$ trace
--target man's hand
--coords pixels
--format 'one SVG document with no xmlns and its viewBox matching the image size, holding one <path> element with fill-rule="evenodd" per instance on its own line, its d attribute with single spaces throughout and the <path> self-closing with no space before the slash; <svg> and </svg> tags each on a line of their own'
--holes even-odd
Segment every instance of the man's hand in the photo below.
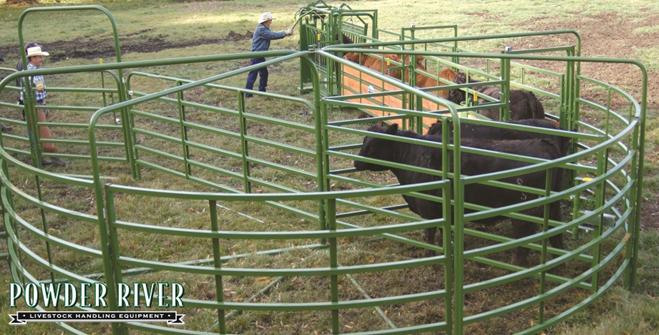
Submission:
<svg viewBox="0 0 659 335">
<path fill-rule="evenodd" d="M 294 29 L 290 28 L 286 30 L 285 31 L 286 36 L 291 36 L 293 32 L 293 30 Z"/>
</svg>

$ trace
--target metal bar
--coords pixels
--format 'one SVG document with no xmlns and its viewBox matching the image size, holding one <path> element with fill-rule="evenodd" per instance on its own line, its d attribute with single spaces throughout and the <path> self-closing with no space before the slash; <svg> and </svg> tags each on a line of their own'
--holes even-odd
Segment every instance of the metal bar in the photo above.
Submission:
<svg viewBox="0 0 659 335">
<path fill-rule="evenodd" d="M 190 176 L 191 172 L 191 167 L 188 161 L 190 159 L 189 148 L 186 143 L 188 140 L 188 134 L 187 129 L 185 125 L 186 120 L 185 111 L 185 107 L 182 103 L 185 99 L 182 91 L 178 92 L 177 91 L 178 112 L 180 128 L 180 140 L 182 147 L 182 154 L 184 161 L 184 169 L 186 176 L 186 178 Z M 181 86 L 181 82 L 177 82 L 177 85 Z"/>
<path fill-rule="evenodd" d="M 250 180 L 250 168 L 248 159 L 249 155 L 248 150 L 248 141 L 246 140 L 247 132 L 247 128 L 246 119 L 244 118 L 245 106 L 245 97 L 242 92 L 238 92 L 238 114 L 240 130 L 241 157 L 242 161 L 243 183 L 244 188 L 244 192 L 251 193 L 252 191 Z"/>
<path fill-rule="evenodd" d="M 209 200 L 209 213 L 211 221 L 211 229 L 215 232 L 219 231 L 219 227 L 217 213 L 217 203 L 213 200 Z M 219 238 L 212 238 L 213 251 L 214 267 L 221 270 L 222 264 L 220 246 Z M 216 301 L 221 304 L 224 300 L 224 292 L 222 275 L 220 274 L 215 276 Z M 226 333 L 225 312 L 221 307 L 217 309 L 220 333 Z"/>
<path fill-rule="evenodd" d="M 330 199 L 327 203 L 327 223 L 329 232 L 336 232 L 336 199 Z M 330 237 L 329 239 L 330 268 L 335 271 L 338 267 L 338 256 L 337 237 Z M 330 276 L 330 298 L 333 303 L 338 303 L 339 301 L 338 293 L 339 289 L 338 284 L 338 276 L 334 274 Z M 340 330 L 339 309 L 332 309 L 332 330 L 333 334 L 339 334 Z"/>
<path fill-rule="evenodd" d="M 122 277 L 121 257 L 116 226 L 116 216 L 114 200 L 116 195 L 112 190 L 106 187 L 101 188 L 104 196 L 102 202 L 96 202 L 102 206 L 97 207 L 97 213 L 100 231 L 105 280 L 108 286 L 109 304 L 109 309 L 115 311 L 124 310 L 124 307 L 119 304 L 119 298 L 117 290 L 117 284 L 123 282 Z M 117 324 L 112 327 L 113 334 L 129 335 L 125 325 Z"/>
<path fill-rule="evenodd" d="M 500 109 L 500 120 L 507 121 L 511 119 L 509 104 L 510 102 L 510 59 L 501 59 L 500 71 L 501 73 L 501 81 L 500 100 L 501 104 Z"/>
</svg>

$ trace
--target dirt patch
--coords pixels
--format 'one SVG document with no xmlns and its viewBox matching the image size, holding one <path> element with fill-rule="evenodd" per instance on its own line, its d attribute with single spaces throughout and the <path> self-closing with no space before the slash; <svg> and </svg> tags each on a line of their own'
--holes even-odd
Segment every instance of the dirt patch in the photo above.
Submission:
<svg viewBox="0 0 659 335">
<path fill-rule="evenodd" d="M 542 17 L 520 22 L 519 27 L 537 31 L 561 29 L 576 29 L 582 36 L 582 56 L 602 56 L 633 59 L 638 58 L 637 50 L 647 48 L 656 47 L 659 43 L 659 32 L 639 33 L 633 31 L 643 25 L 629 18 L 614 12 L 607 12 L 594 15 L 584 15 L 577 20 L 558 20 L 554 17 Z M 630 66 L 595 64 L 583 64 L 582 73 L 587 76 L 610 82 L 629 90 L 636 96 L 640 96 L 640 72 Z M 659 106 L 659 82 L 655 80 L 648 80 L 648 102 L 650 106 Z M 519 43 L 513 47 L 518 48 L 533 47 L 534 43 L 527 40 Z M 650 68 L 648 78 L 655 78 L 659 71 Z M 648 24 L 657 19 L 653 17 L 643 20 Z M 558 40 L 553 37 L 547 40 Z"/>
<path fill-rule="evenodd" d="M 242 33 L 231 31 L 224 37 L 181 41 L 167 41 L 167 35 L 160 34 L 155 36 L 143 37 L 141 35 L 153 29 L 145 29 L 140 31 L 125 35 L 120 38 L 122 54 L 130 52 L 156 52 L 167 49 L 175 49 L 210 44 L 217 44 L 221 43 L 242 41 L 251 39 L 253 33 L 249 31 Z M 84 38 L 75 40 L 58 41 L 44 44 L 44 48 L 50 52 L 50 61 L 57 61 L 72 58 L 80 58 L 91 59 L 103 57 L 113 57 L 115 53 L 114 48 L 114 43 L 112 39 L 100 39 Z M 6 59 L 18 58 L 18 52 L 15 46 L 5 45 L 0 47 L 0 55 L 4 55 Z"/>
</svg>

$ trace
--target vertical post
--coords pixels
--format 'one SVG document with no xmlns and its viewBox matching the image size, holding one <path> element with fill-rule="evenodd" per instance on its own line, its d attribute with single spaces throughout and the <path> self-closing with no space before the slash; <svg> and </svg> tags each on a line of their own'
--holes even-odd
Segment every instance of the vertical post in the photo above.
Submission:
<svg viewBox="0 0 659 335">
<path fill-rule="evenodd" d="M 510 118 L 509 102 L 510 96 L 510 59 L 506 58 L 502 58 L 501 61 L 500 71 L 501 71 L 500 75 L 502 82 L 501 86 L 500 101 L 502 105 L 500 108 L 500 121 L 508 121 Z"/>
<path fill-rule="evenodd" d="M 559 123 L 560 128 L 566 130 L 570 129 L 570 118 L 568 105 L 569 103 L 569 94 L 570 96 L 568 81 L 568 75 L 569 69 L 566 68 L 566 74 L 562 74 L 560 77 L 560 100 Z M 574 193 L 572 201 L 572 218 L 577 218 L 578 210 L 580 193 Z M 565 171 L 570 186 L 574 186 L 575 180 L 574 181 L 575 174 L 571 171 Z M 578 226 L 573 229 L 574 233 L 578 232 Z M 577 141 L 577 139 L 573 139 L 572 141 Z"/>
<path fill-rule="evenodd" d="M 328 231 L 336 231 L 336 199 L 327 199 L 327 215 Z M 337 237 L 330 237 L 329 239 L 330 263 L 330 269 L 335 270 L 338 266 L 338 262 Z M 338 276 L 335 274 L 331 274 L 330 279 L 331 301 L 334 303 L 338 303 Z M 339 319 L 339 311 L 337 306 L 337 309 L 332 309 L 332 334 L 340 334 Z"/>
<path fill-rule="evenodd" d="M 217 215 L 217 204 L 215 200 L 209 200 L 209 210 L 211 221 L 211 228 L 214 233 L 219 232 L 219 227 Z M 216 270 L 221 270 L 222 264 L 219 238 L 212 238 L 212 244 L 214 260 L 214 266 Z M 223 303 L 224 298 L 223 293 L 223 282 L 222 275 L 220 274 L 215 275 L 216 293 L 216 301 L 219 303 Z M 220 307 L 217 311 L 218 315 L 218 322 L 221 334 L 226 334 L 225 313 L 224 308 Z"/>
<path fill-rule="evenodd" d="M 105 82 L 105 74 L 104 72 L 100 72 L 101 87 L 104 89 L 106 87 Z M 107 99 L 106 92 L 102 92 L 102 96 L 103 104 L 104 107 L 107 106 Z M 103 58 L 99 58 L 99 64 L 103 64 L 104 62 Z M 113 115 L 115 118 L 116 120 L 116 116 L 114 113 Z"/>
<path fill-rule="evenodd" d="M 412 54 L 410 57 L 410 64 L 411 68 L 410 75 L 410 86 L 416 86 L 416 55 Z M 410 102 L 414 102 L 412 108 L 419 111 L 423 111 L 423 101 L 422 97 L 417 95 L 418 96 L 414 96 L 414 99 L 410 98 Z M 422 116 L 415 117 L 416 121 L 416 125 L 414 129 L 417 133 L 422 134 L 424 125 Z M 412 35 L 412 39 L 414 39 L 414 28 L 413 26 L 411 31 Z"/>
<path fill-rule="evenodd" d="M 580 119 L 580 67 L 581 63 L 578 61 L 574 62 L 572 70 L 573 74 L 572 104 L 571 107 L 574 120 L 573 131 L 578 132 L 579 126 L 578 122 Z M 575 56 L 576 51 L 574 46 L 567 48 L 568 56 Z"/>
<path fill-rule="evenodd" d="M 559 124 L 561 129 L 567 130 L 569 129 L 568 125 L 567 104 L 567 100 L 568 92 L 566 75 L 562 74 L 560 77 L 560 97 Z"/>
<path fill-rule="evenodd" d="M 4 193 L 4 186 L 0 181 L 0 216 L 3 220 L 3 224 L 0 226 L 0 241 L 3 240 L 5 241 L 5 246 L 8 248 L 7 239 L 8 239 L 8 234 L 6 229 L 1 229 L 5 225 L 7 224 L 8 220 L 6 214 L 7 212 L 2 200 L 2 196 Z M 6 176 L 6 164 L 4 160 L 0 160 L 0 168 L 3 174 Z M 8 252 L 9 250 L 7 248 L 7 253 L 0 254 L 0 259 L 7 258 L 8 262 L 8 265 L 10 265 L 10 260 Z M 4 146 L 3 145 L 2 140 L 2 136 L 0 133 L 0 147 Z"/>
<path fill-rule="evenodd" d="M 465 100 L 466 106 L 470 107 L 478 104 L 478 95 L 475 93 L 471 93 L 467 90 L 465 90 Z M 469 69 L 465 69 L 465 78 L 470 78 L 470 74 L 468 70 Z M 476 89 L 472 88 L 470 85 L 467 89 L 476 91 Z M 488 60 L 488 67 L 489 65 L 489 58 Z M 488 73 L 489 75 L 489 71 L 488 69 Z"/>
<path fill-rule="evenodd" d="M 461 175 L 461 141 L 460 120 L 457 116 L 453 108 L 450 106 L 452 116 L 453 134 L 453 142 L 454 146 L 453 153 L 453 181 L 454 217 L 453 226 L 454 232 L 453 236 L 454 240 L 454 321 L 454 335 L 463 335 L 464 288 L 464 193 L 465 183 Z"/>
<path fill-rule="evenodd" d="M 185 114 L 185 107 L 183 104 L 184 99 L 183 92 L 179 91 L 177 94 L 177 102 L 179 118 L 180 132 L 181 142 L 183 154 L 184 164 L 184 170 L 186 178 L 189 178 L 191 174 L 191 166 L 189 163 L 190 154 L 189 156 L 189 148 L 187 142 L 188 141 L 187 128 L 185 124 L 186 119 Z M 183 85 L 181 81 L 177 81 L 177 86 Z"/>
<path fill-rule="evenodd" d="M 637 198 L 641 195 L 633 190 L 631 190 L 632 193 L 631 197 L 630 206 L 634 206 L 633 215 L 627 231 L 625 251 L 624 254 L 625 259 L 629 261 L 628 269 L 625 274 L 624 281 L 624 287 L 629 290 L 633 288 L 635 281 L 635 267 L 637 243 L 638 243 L 637 235 L 639 232 L 635 219 L 638 214 L 640 201 Z M 640 162 L 639 156 L 635 155 L 634 159 L 631 166 L 631 179 L 635 184 L 636 189 L 642 186 L 637 182 L 641 175 L 641 171 L 638 166 Z M 638 127 L 634 131 L 632 137 L 632 150 L 636 151 L 639 145 L 638 140 L 639 132 Z"/>
<path fill-rule="evenodd" d="M 329 59 L 325 59 L 326 74 L 326 78 L 327 90 L 329 96 L 334 95 L 334 91 L 333 68 L 333 61 Z M 333 13 L 335 15 L 329 15 L 327 28 L 324 32 L 326 35 L 326 40 L 331 42 L 333 39 L 332 37 L 334 33 L 338 34 L 337 25 L 340 23 L 337 23 L 337 15 Z M 321 39 L 321 35 L 320 30 L 317 34 L 317 48 L 319 49 L 324 46 Z"/>
<path fill-rule="evenodd" d="M 334 67 L 335 62 L 334 61 L 330 59 L 326 59 L 326 64 L 327 72 L 326 76 L 327 84 L 327 91 L 329 96 L 331 96 L 339 93 L 334 91 L 337 87 L 337 86 L 334 79 L 334 71 L 335 65 Z"/>
<path fill-rule="evenodd" d="M 442 209 L 445 222 L 442 228 L 442 240 L 445 259 L 444 262 L 444 284 L 446 293 L 445 298 L 445 316 L 447 335 L 451 335 L 453 331 L 453 289 L 454 285 L 453 268 L 453 258 L 452 254 L 453 246 L 453 241 L 451 204 L 451 182 L 442 187 Z M 448 146 L 450 141 L 449 136 L 450 130 L 450 118 L 443 118 L 441 123 L 442 129 L 442 180 L 449 180 L 450 159 Z"/>
<path fill-rule="evenodd" d="M 543 207 L 543 219 L 542 230 L 544 234 L 547 231 L 549 226 L 550 210 L 551 203 L 545 203 Z M 547 169 L 545 176 L 545 191 L 544 198 L 550 197 L 552 188 L 552 169 Z M 540 260 L 541 264 L 545 264 L 547 259 L 548 238 L 545 236 L 543 236 L 542 243 L 542 247 L 541 251 Z M 540 271 L 540 295 L 544 294 L 546 289 L 546 271 Z M 539 312 L 538 323 L 541 324 L 544 322 L 544 315 L 545 307 L 544 300 L 539 301 Z"/>
<path fill-rule="evenodd" d="M 579 210 L 581 203 L 581 192 L 577 192 L 572 196 L 574 197 L 572 202 L 572 219 L 576 219 L 579 215 Z M 574 180 L 573 173 L 566 171 L 567 175 L 573 176 L 568 180 L 571 180 L 571 184 L 577 183 Z M 580 233 L 579 232 L 579 227 L 575 227 L 572 231 L 575 235 Z"/>
<path fill-rule="evenodd" d="M 372 21 L 372 35 L 374 39 L 378 39 L 379 38 L 378 19 L 378 10 L 374 10 L 373 12 Z"/>
<path fill-rule="evenodd" d="M 96 139 L 96 126 L 100 116 L 94 113 L 89 122 L 88 135 L 90 150 L 91 173 L 93 180 L 93 185 L 96 214 L 100 235 L 100 241 L 103 260 L 104 274 L 108 286 L 108 292 L 110 303 L 110 307 L 114 310 L 118 309 L 116 290 L 116 284 L 121 281 L 121 271 L 119 259 L 119 251 L 115 227 L 114 223 L 115 219 L 114 196 L 110 188 L 103 184 L 100 174 L 100 169 Z M 113 324 L 113 335 L 120 335 L 126 334 L 122 325 L 118 324 Z M 113 237 L 114 241 L 110 239 Z"/>
<path fill-rule="evenodd" d="M 634 215 L 631 222 L 631 242 L 632 246 L 629 258 L 630 262 L 629 269 L 626 274 L 625 279 L 625 287 L 630 289 L 634 287 L 636 276 L 636 265 L 638 257 L 640 226 L 640 217 L 642 196 L 644 161 L 645 135 L 645 131 L 647 107 L 647 89 L 648 76 L 646 67 L 640 63 L 636 64 L 642 72 L 642 88 L 639 124 L 635 128 L 633 140 L 637 154 L 634 160 L 637 164 L 632 164 L 634 176 L 632 180 L 636 182 L 636 188 L 632 197 L 634 209 Z"/>
<path fill-rule="evenodd" d="M 329 61 L 333 63 L 334 71 L 331 73 L 335 75 L 335 83 L 336 89 L 335 94 L 341 94 L 341 88 L 343 84 L 342 75 L 342 69 L 341 64 L 333 61 Z M 337 15 L 336 33 L 337 38 L 334 42 L 335 44 L 339 44 L 343 43 L 343 31 L 342 26 L 343 18 L 342 14 Z"/>
<path fill-rule="evenodd" d="M 406 59 L 408 59 L 411 57 L 405 57 L 405 55 L 401 55 L 400 60 L 401 58 L 401 81 L 406 82 L 409 77 L 409 70 L 406 64 Z M 408 101 L 408 94 L 411 99 L 411 96 L 408 92 L 403 91 L 401 94 L 401 107 L 406 108 Z M 412 125 L 412 118 L 408 117 L 402 118 L 403 129 L 411 129 Z M 400 35 L 400 40 L 403 40 L 403 34 Z M 405 45 L 402 45 L 403 50 Z"/>
<path fill-rule="evenodd" d="M 577 116 L 574 109 L 576 97 L 575 92 L 576 87 L 575 86 L 575 65 L 574 61 L 569 60 L 567 63 L 567 96 L 566 105 L 568 117 L 569 125 L 569 130 L 576 131 L 578 121 Z M 577 145 L 573 143 L 573 147 L 570 152 L 573 152 L 574 148 Z"/>
<path fill-rule="evenodd" d="M 603 175 L 608 169 L 609 147 L 599 151 L 597 155 L 597 175 Z M 604 180 L 599 183 L 596 193 L 596 204 L 597 208 L 603 207 L 606 199 L 606 180 Z M 605 142 L 609 136 L 611 104 L 611 88 L 609 88 L 608 93 L 607 108 L 605 126 Z M 597 222 L 597 226 L 593 234 L 593 238 L 597 238 L 601 236 L 603 232 L 603 228 L 605 211 L 603 211 L 598 215 Z M 592 265 L 595 266 L 601 261 L 602 240 L 595 245 Z M 596 271 L 592 277 L 591 285 L 593 293 L 599 289 L 599 279 L 600 271 Z"/>
<path fill-rule="evenodd" d="M 459 50 L 457 36 L 458 38 L 458 26 L 456 25 L 454 25 L 453 30 L 453 35 L 456 40 L 454 40 L 453 52 L 457 53 Z M 452 59 L 453 62 L 457 64 L 459 64 L 460 58 L 457 56 L 453 56 Z"/>
<path fill-rule="evenodd" d="M 138 162 L 138 153 L 135 147 L 135 143 L 137 143 L 136 134 L 134 130 L 135 126 L 134 115 L 131 111 L 131 107 L 121 109 L 120 113 L 122 120 L 122 128 L 124 136 L 126 155 L 128 161 L 131 168 L 132 177 L 139 180 L 141 177 Z M 130 81 L 124 82 L 124 77 L 119 77 L 119 101 L 121 102 L 129 100 L 132 96 L 132 92 L 130 88 Z"/>
<path fill-rule="evenodd" d="M 39 207 L 42 224 L 43 231 L 46 236 L 49 236 L 49 231 L 45 211 L 43 207 Z M 37 193 L 39 201 L 43 201 L 41 185 L 40 179 L 38 175 L 35 175 L 35 181 L 37 189 Z M 48 261 L 50 267 L 53 266 L 51 250 L 50 246 L 50 242 L 48 240 L 44 240 L 45 242 Z M 55 277 L 54 272 L 50 268 L 50 272 L 51 282 L 54 283 L 55 281 Z"/>
<path fill-rule="evenodd" d="M 464 181 L 460 179 L 454 179 L 454 226 L 454 253 L 454 310 L 454 335 L 461 335 L 464 333 L 463 324 L 464 302 L 464 241 L 464 217 L 463 213 L 464 197 Z"/>
<path fill-rule="evenodd" d="M 316 149 L 316 175 L 318 191 L 322 192 L 329 189 L 329 182 L 328 178 L 329 172 L 329 160 L 328 155 L 329 145 L 328 132 L 326 126 L 328 121 L 327 112 L 325 108 L 326 104 L 321 101 L 320 92 L 320 82 L 318 72 L 309 55 L 305 55 L 300 58 L 312 69 L 311 74 L 313 94 L 313 108 L 312 113 L 314 117 L 314 125 Z M 325 200 L 319 200 L 318 205 L 318 216 L 320 229 L 326 229 L 325 204 Z M 321 244 L 325 244 L 325 239 L 321 239 Z"/>
<path fill-rule="evenodd" d="M 299 50 L 308 50 L 309 46 L 309 41 L 308 39 L 310 30 L 309 23 L 306 18 L 305 21 L 301 21 L 299 25 Z M 310 79 L 309 71 L 311 70 L 307 64 L 302 60 L 300 60 L 300 94 L 306 93 L 305 85 Z"/>
<path fill-rule="evenodd" d="M 386 74 L 385 69 L 386 56 L 384 55 L 379 55 L 375 57 L 377 57 L 381 56 L 382 58 L 381 63 L 380 61 L 381 66 L 380 73 L 385 74 Z M 384 79 L 381 79 L 380 82 L 381 86 L 380 87 L 380 91 L 383 92 L 385 91 L 385 83 Z M 380 95 L 380 100 L 381 106 L 386 106 L 385 101 L 385 97 L 383 94 L 381 97 Z M 389 116 L 391 114 L 388 112 L 383 112 L 383 115 Z"/>
<path fill-rule="evenodd" d="M 246 138 L 246 121 L 244 116 L 245 104 L 245 99 L 243 91 L 238 91 L 238 113 L 240 128 L 240 134 L 241 150 L 242 162 L 243 178 L 244 192 L 251 193 L 250 170 L 248 158 L 248 144 Z"/>
<path fill-rule="evenodd" d="M 410 55 L 410 86 L 416 86 L 416 55 Z M 410 109 L 414 109 L 419 110 L 419 107 L 422 103 L 422 99 L 410 92 Z M 423 122 L 422 117 L 415 117 L 415 126 L 413 128 L 418 134 L 420 127 L 422 130 Z M 415 25 L 413 25 L 409 28 L 410 32 L 410 38 L 412 41 L 415 40 Z M 416 44 L 411 44 L 411 49 L 414 50 L 416 49 Z"/>
<path fill-rule="evenodd" d="M 100 74 L 101 88 L 105 89 L 106 88 L 105 81 L 105 73 L 106 72 L 102 71 L 98 74 Z M 104 107 L 108 106 L 107 101 L 107 96 L 106 92 L 102 92 L 102 96 L 103 106 Z M 113 123 L 117 125 L 117 122 L 116 111 L 113 111 Z M 104 63 L 104 59 L 103 58 L 99 58 L 99 64 L 103 64 Z M 112 94 L 110 94 L 111 96 L 112 98 Z"/>
<path fill-rule="evenodd" d="M 561 127 L 567 130 L 575 130 L 579 121 L 574 109 L 576 96 L 575 77 L 575 61 L 567 61 L 564 85 L 561 96 L 565 95 L 563 102 L 564 102 L 564 107 L 561 118 L 565 117 L 566 119 L 564 123 L 561 119 Z M 580 195 L 578 192 L 575 196 L 573 204 L 573 217 L 576 218 L 578 216 L 580 203 Z M 567 173 L 570 188 L 576 184 L 576 172 L 573 170 L 568 170 Z M 568 154 L 574 153 L 576 151 L 578 139 L 575 139 L 571 141 Z M 578 234 L 578 229 L 575 225 L 574 232 Z M 569 51 L 568 49 L 568 55 L 570 55 Z"/>
<path fill-rule="evenodd" d="M 418 134 L 422 134 L 423 132 L 424 124 L 424 120 L 423 116 L 417 116 L 417 122 L 415 130 Z M 417 100 L 416 105 L 416 110 L 421 111 L 423 111 L 423 99 L 421 96 L 417 96 L 416 99 Z"/>
<path fill-rule="evenodd" d="M 97 210 L 106 213 L 106 220 L 102 220 L 102 215 L 98 214 L 100 218 L 101 248 L 103 257 L 104 273 L 108 291 L 109 309 L 113 311 L 118 311 L 126 309 L 122 306 L 119 307 L 116 289 L 118 283 L 122 282 L 121 264 L 119 259 L 120 255 L 117 230 L 115 225 L 116 219 L 116 214 L 114 200 L 114 194 L 108 186 L 102 185 L 105 198 L 105 204 L 104 208 L 97 208 Z M 112 335 L 124 335 L 128 334 L 128 329 L 124 324 L 118 323 L 112 323 Z M 104 204 L 101 200 L 99 203 Z"/>
</svg>

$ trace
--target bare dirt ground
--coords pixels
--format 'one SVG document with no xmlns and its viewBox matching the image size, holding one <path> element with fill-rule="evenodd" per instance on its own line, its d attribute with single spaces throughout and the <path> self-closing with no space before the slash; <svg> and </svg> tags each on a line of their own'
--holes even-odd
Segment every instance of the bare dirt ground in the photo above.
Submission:
<svg viewBox="0 0 659 335">
<path fill-rule="evenodd" d="M 145 29 L 120 37 L 120 40 L 122 53 L 135 52 L 145 53 L 148 52 L 156 52 L 167 49 L 176 49 L 209 44 L 217 44 L 251 39 L 253 33 L 249 31 L 242 33 L 231 31 L 225 36 L 218 38 L 210 38 L 180 41 L 174 42 L 167 40 L 167 36 L 162 34 L 147 38 L 143 38 L 139 35 L 150 31 L 153 29 Z M 97 58 L 114 56 L 114 41 L 110 38 L 103 39 L 87 38 L 82 39 L 66 40 L 62 40 L 45 44 L 44 47 L 51 52 L 50 61 L 58 61 L 73 58 L 93 59 Z M 18 52 L 14 46 L 6 45 L 0 46 L 0 54 L 5 55 L 6 59 L 18 58 Z"/>
<path fill-rule="evenodd" d="M 582 56 L 601 56 L 621 58 L 635 58 L 635 49 L 659 46 L 659 32 L 641 33 L 633 31 L 642 23 L 637 23 L 624 18 L 617 13 L 610 12 L 603 14 L 587 16 L 577 21 L 535 21 L 532 27 L 543 30 L 562 29 L 570 27 L 580 32 L 582 39 Z M 584 75 L 611 80 L 622 87 L 638 87 L 640 79 L 638 71 L 629 71 L 630 67 L 614 66 L 601 67 L 589 66 L 583 66 L 582 70 Z M 653 79 L 658 74 L 656 69 L 650 69 L 649 73 L 648 92 L 649 90 L 648 103 L 650 109 L 659 109 L 659 82 Z M 659 22 L 659 14 L 647 17 L 642 21 L 648 23 Z M 628 71 L 621 72 L 624 69 Z"/>
</svg>

